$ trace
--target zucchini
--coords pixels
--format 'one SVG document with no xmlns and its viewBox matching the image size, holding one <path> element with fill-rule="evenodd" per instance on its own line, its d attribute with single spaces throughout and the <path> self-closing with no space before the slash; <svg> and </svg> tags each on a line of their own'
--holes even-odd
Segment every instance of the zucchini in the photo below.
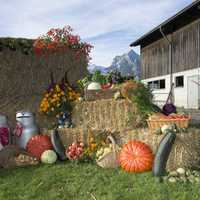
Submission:
<svg viewBox="0 0 200 200">
<path fill-rule="evenodd" d="M 154 161 L 153 167 L 152 171 L 154 176 L 160 177 L 164 175 L 166 171 L 166 167 L 167 161 L 173 145 L 176 137 L 176 134 L 172 132 L 168 132 L 163 138 L 160 143 L 155 156 Z"/>
<path fill-rule="evenodd" d="M 66 160 L 67 158 L 65 152 L 65 148 L 61 141 L 59 134 L 57 130 L 53 130 L 53 132 L 51 134 L 51 141 L 54 149 L 58 156 L 58 159 L 62 161 Z"/>
</svg>

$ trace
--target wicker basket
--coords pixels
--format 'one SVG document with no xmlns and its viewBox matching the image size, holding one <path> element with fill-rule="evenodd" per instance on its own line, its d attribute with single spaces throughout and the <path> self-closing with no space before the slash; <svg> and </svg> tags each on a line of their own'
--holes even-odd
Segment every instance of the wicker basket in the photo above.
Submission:
<svg viewBox="0 0 200 200">
<path fill-rule="evenodd" d="M 101 158 L 96 161 L 99 166 L 103 168 L 115 168 L 119 167 L 119 158 L 118 160 L 119 154 L 119 148 L 118 148 L 114 139 L 111 135 L 107 138 L 111 141 L 112 145 L 112 151 L 108 153 Z"/>
<path fill-rule="evenodd" d="M 162 127 L 164 125 L 171 125 L 176 124 L 178 128 L 188 128 L 189 123 L 190 119 L 190 117 L 189 117 L 185 119 L 164 119 L 154 120 L 156 119 L 151 120 L 147 120 L 148 127 L 149 129 L 152 133 L 157 130 L 157 129 Z"/>
</svg>

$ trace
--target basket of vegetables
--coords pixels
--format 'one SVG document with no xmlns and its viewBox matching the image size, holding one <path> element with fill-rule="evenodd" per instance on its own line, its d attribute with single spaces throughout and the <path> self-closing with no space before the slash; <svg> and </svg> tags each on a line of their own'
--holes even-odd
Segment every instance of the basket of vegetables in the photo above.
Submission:
<svg viewBox="0 0 200 200">
<path fill-rule="evenodd" d="M 167 125 L 171 125 L 175 124 L 178 128 L 188 128 L 189 122 L 191 117 L 187 115 L 183 114 L 174 114 L 174 113 L 167 116 L 161 113 L 157 113 L 155 114 L 150 116 L 147 121 L 148 126 L 151 132 L 155 132 L 156 130 L 161 128 L 162 126 Z"/>
<path fill-rule="evenodd" d="M 97 159 L 96 162 L 100 167 L 105 168 L 115 168 L 119 167 L 119 155 L 120 149 L 118 145 L 116 143 L 114 139 L 110 134 L 107 138 L 111 142 L 108 147 L 102 147 L 97 151 L 96 155 Z"/>
</svg>

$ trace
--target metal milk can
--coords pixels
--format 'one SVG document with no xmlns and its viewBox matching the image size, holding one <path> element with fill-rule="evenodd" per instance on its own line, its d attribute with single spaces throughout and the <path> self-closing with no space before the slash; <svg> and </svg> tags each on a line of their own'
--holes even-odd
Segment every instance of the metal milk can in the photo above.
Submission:
<svg viewBox="0 0 200 200">
<path fill-rule="evenodd" d="M 9 144 L 10 131 L 7 121 L 7 117 L 3 115 L 0 114 L 0 143 L 1 149 L 4 145 L 5 146 Z"/>
<path fill-rule="evenodd" d="M 14 132 L 16 139 L 16 144 L 20 147 L 24 149 L 26 149 L 26 146 L 28 142 L 31 137 L 38 134 L 39 133 L 39 129 L 35 121 L 35 117 L 34 113 L 27 111 L 20 111 L 16 113 L 16 119 L 17 123 Z"/>
</svg>

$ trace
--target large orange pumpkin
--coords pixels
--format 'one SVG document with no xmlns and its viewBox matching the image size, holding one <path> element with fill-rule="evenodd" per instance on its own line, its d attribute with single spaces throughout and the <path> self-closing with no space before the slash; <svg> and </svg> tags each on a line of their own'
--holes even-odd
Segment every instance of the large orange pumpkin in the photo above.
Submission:
<svg viewBox="0 0 200 200">
<path fill-rule="evenodd" d="M 31 155 L 35 156 L 39 161 L 41 158 L 41 156 L 44 151 L 48 150 L 52 150 L 53 148 L 50 137 L 46 135 L 35 135 L 37 136 L 33 136 L 28 142 L 26 147 L 27 153 L 28 151 Z"/>
<path fill-rule="evenodd" d="M 130 141 L 126 144 L 123 147 L 120 153 L 120 157 L 119 158 L 120 164 L 123 169 L 128 172 L 143 172 L 148 171 L 152 169 L 153 157 L 154 159 L 152 151 L 149 146 L 142 142 L 135 140 L 131 140 L 133 141 Z"/>
</svg>

